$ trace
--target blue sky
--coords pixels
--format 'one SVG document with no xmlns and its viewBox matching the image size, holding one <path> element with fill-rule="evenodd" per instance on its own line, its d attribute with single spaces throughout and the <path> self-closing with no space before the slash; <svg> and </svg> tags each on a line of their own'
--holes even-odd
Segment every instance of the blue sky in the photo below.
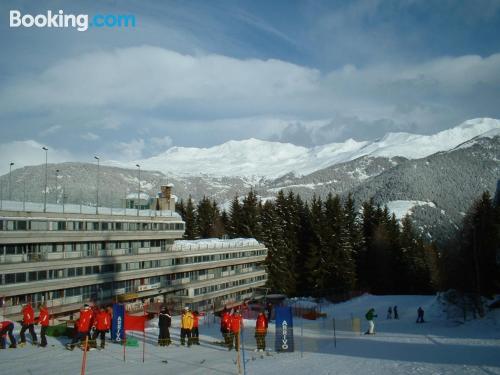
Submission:
<svg viewBox="0 0 500 375">
<path fill-rule="evenodd" d="M 354 138 L 359 140 L 376 138 L 390 131 L 404 131 L 428 134 L 454 126 L 467 119 L 478 117 L 500 117 L 500 1 L 419 1 L 415 0 L 399 1 L 135 1 L 5 1 L 0 4 L 0 124 L 2 132 L 0 151 L 3 160 L 16 159 L 19 165 L 37 163 L 41 156 L 39 145 L 48 145 L 53 160 L 92 160 L 94 153 L 111 160 L 132 161 L 151 156 L 174 146 L 208 147 L 233 139 L 258 138 L 311 146 Z M 74 30 L 68 29 L 9 28 L 9 12 L 12 8 L 33 15 L 61 9 L 67 14 L 134 14 L 137 23 L 135 28 Z"/>
</svg>

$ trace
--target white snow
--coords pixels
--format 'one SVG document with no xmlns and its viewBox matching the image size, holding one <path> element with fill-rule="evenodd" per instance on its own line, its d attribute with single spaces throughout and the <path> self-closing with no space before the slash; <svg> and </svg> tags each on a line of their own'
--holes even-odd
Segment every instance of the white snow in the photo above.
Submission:
<svg viewBox="0 0 500 375">
<path fill-rule="evenodd" d="M 241 246 L 255 246 L 259 245 L 258 241 L 252 238 L 238 238 L 230 239 L 208 238 L 209 239 L 189 240 L 176 240 L 173 245 L 172 250 L 185 250 L 205 248 L 209 249 L 214 248 L 243 247 Z"/>
<path fill-rule="evenodd" d="M 412 215 L 414 207 L 423 206 L 428 206 L 434 208 L 437 206 L 432 202 L 426 201 L 410 200 L 412 201 L 404 200 L 396 200 L 394 201 L 390 201 L 386 204 L 390 212 L 394 213 L 397 219 L 400 220 L 407 215 Z"/>
<path fill-rule="evenodd" d="M 166 174 L 187 175 L 234 176 L 245 176 L 252 181 L 257 181 L 261 178 L 275 178 L 288 173 L 303 175 L 336 164 L 353 160 L 362 156 L 385 157 L 399 156 L 411 159 L 421 158 L 442 151 L 446 151 L 474 138 L 485 136 L 490 137 L 499 132 L 500 120 L 485 118 L 479 118 L 467 121 L 456 127 L 431 135 L 421 135 L 406 133 L 389 133 L 381 139 L 372 141 L 359 141 L 349 139 L 341 143 L 334 143 L 308 148 L 291 144 L 250 139 L 238 141 L 230 141 L 220 145 L 208 148 L 173 147 L 162 153 L 150 158 L 136 161 L 145 169 L 162 171 Z M 107 161 L 108 164 L 126 167 L 118 162 Z"/>
<path fill-rule="evenodd" d="M 390 374 L 399 375 L 440 374 L 445 375 L 500 374 L 500 311 L 493 311 L 485 318 L 460 324 L 446 319 L 444 308 L 434 296 L 377 296 L 365 295 L 344 303 L 333 305 L 320 305 L 322 312 L 327 313 L 327 318 L 314 321 L 294 318 L 294 353 L 276 353 L 272 351 L 262 357 L 254 352 L 255 342 L 253 335 L 254 320 L 245 318 L 243 336 L 245 348 L 242 354 L 242 373 L 252 374 L 322 375 L 331 374 L 354 375 L 366 374 L 381 375 Z M 126 362 L 123 361 L 123 349 L 119 344 L 108 343 L 104 351 L 92 351 L 88 353 L 86 375 L 184 374 L 237 374 L 237 354 L 213 343 L 221 340 L 218 321 L 210 315 L 200 321 L 200 345 L 189 348 L 172 345 L 166 348 L 155 345 L 158 332 L 156 320 L 151 321 L 146 331 L 145 363 L 142 363 L 142 343 L 137 347 L 127 347 Z M 63 348 L 66 338 L 49 338 L 49 347 L 44 349 L 28 346 L 22 349 L 9 349 L 0 352 L 4 372 L 10 375 L 39 374 L 43 375 L 56 374 L 66 375 L 80 373 L 82 354 L 80 350 L 69 352 Z M 378 316 L 375 321 L 376 336 L 367 336 L 349 332 L 350 317 L 362 317 L 362 330 L 366 329 L 365 313 L 370 307 L 374 307 Z M 171 332 L 174 345 L 179 343 L 179 317 L 174 315 Z M 398 305 L 400 320 L 386 320 L 387 307 Z M 415 324 L 416 308 L 423 306 L 427 323 Z M 266 339 L 268 348 L 273 348 L 274 323 L 270 325 Z M 336 347 L 333 339 L 332 320 L 334 316 L 338 325 Z M 296 301 L 304 307 L 314 307 L 313 300 Z M 142 333 L 129 333 L 142 342 Z M 16 322 L 15 334 L 20 331 Z"/>
</svg>

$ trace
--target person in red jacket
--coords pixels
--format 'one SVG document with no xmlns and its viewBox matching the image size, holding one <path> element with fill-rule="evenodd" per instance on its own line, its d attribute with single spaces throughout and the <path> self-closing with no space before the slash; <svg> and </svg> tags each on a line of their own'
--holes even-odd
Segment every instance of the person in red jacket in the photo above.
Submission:
<svg viewBox="0 0 500 375">
<path fill-rule="evenodd" d="M 100 346 L 103 350 L 105 346 L 105 334 L 110 330 L 111 326 L 111 316 L 105 307 L 100 308 L 95 316 L 95 327 L 96 329 L 92 338 L 92 339 L 96 344 L 97 337 L 100 336 Z"/>
<path fill-rule="evenodd" d="M 191 333 L 191 340 L 192 344 L 200 345 L 199 338 L 199 313 L 198 311 L 194 311 L 193 314 L 193 327 Z"/>
<path fill-rule="evenodd" d="M 256 322 L 255 335 L 257 346 L 257 350 L 263 352 L 265 349 L 265 339 L 267 332 L 268 325 L 268 321 L 264 313 L 265 312 L 260 311 L 258 315 Z"/>
<path fill-rule="evenodd" d="M 67 349 L 73 350 L 77 342 L 88 337 L 93 323 L 93 313 L 89 305 L 85 304 L 83 310 L 80 311 L 80 316 L 76 327 L 75 325 L 76 333 L 71 343 L 67 344 Z"/>
<path fill-rule="evenodd" d="M 0 349 L 5 349 L 6 345 L 6 341 L 5 336 L 8 335 L 11 343 L 10 342 L 9 348 L 16 348 L 16 341 L 13 335 L 14 324 L 10 321 L 1 321 L 0 324 Z"/>
<path fill-rule="evenodd" d="M 41 328 L 40 334 L 41 338 L 41 341 L 40 346 L 42 347 L 46 347 L 47 345 L 46 332 L 49 325 L 49 312 L 47 306 L 43 303 L 40 307 L 39 316 L 37 320 L 38 324 L 40 324 Z"/>
<path fill-rule="evenodd" d="M 230 322 L 229 331 L 230 329 L 228 350 L 232 350 L 233 346 L 239 352 L 240 340 L 240 331 L 243 325 L 242 321 L 242 317 L 239 310 L 237 310 L 230 316 Z"/>
<path fill-rule="evenodd" d="M 231 316 L 229 312 L 225 306 L 221 313 L 221 322 L 220 320 L 221 325 L 220 330 L 222 334 L 224 341 L 225 345 L 228 346 L 229 344 L 229 329 Z"/>
<path fill-rule="evenodd" d="M 24 306 L 22 310 L 23 316 L 22 327 L 20 333 L 20 337 L 21 341 L 20 345 L 21 347 L 25 346 L 26 342 L 25 331 L 28 329 L 32 338 L 32 345 L 37 345 L 37 336 L 34 329 L 34 325 L 35 321 L 34 312 L 33 308 L 30 303 L 29 303 Z"/>
</svg>

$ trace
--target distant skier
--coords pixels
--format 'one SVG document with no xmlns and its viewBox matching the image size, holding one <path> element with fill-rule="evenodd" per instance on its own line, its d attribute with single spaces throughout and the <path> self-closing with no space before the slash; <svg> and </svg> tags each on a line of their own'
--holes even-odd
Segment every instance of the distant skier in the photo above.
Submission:
<svg viewBox="0 0 500 375">
<path fill-rule="evenodd" d="M 43 303 L 40 307 L 40 309 L 39 316 L 37 322 L 41 325 L 41 329 L 40 333 L 41 339 L 40 347 L 46 347 L 47 345 L 46 332 L 49 325 L 49 312 L 47 306 Z"/>
<path fill-rule="evenodd" d="M 390 305 L 387 312 L 387 318 L 388 320 L 392 319 L 392 308 Z"/>
<path fill-rule="evenodd" d="M 10 321 L 6 320 L 0 322 L 0 349 L 5 349 L 6 347 L 6 341 L 5 337 L 8 335 L 10 342 L 9 348 L 16 348 L 16 341 L 13 335 L 14 324 Z"/>
<path fill-rule="evenodd" d="M 272 314 L 272 310 L 273 306 L 271 302 L 268 302 L 266 307 L 267 315 L 267 319 L 269 323 L 271 320 Z"/>
<path fill-rule="evenodd" d="M 99 309 L 95 316 L 95 327 L 96 329 L 92 337 L 92 340 L 95 346 L 96 345 L 98 336 L 100 339 L 100 348 L 103 349 L 105 348 L 105 337 L 106 333 L 110 330 L 111 326 L 111 316 L 104 306 Z"/>
<path fill-rule="evenodd" d="M 373 319 L 378 316 L 375 313 L 374 307 L 368 310 L 368 311 L 365 315 L 365 317 L 368 322 L 368 327 L 369 325 L 368 331 L 364 334 L 374 334 L 375 325 Z"/>
<path fill-rule="evenodd" d="M 22 347 L 26 345 L 25 331 L 28 329 L 32 338 L 32 345 L 37 345 L 37 336 L 34 330 L 34 324 L 35 320 L 33 308 L 29 302 L 23 307 L 22 311 L 23 315 L 22 326 L 20 333 L 21 342 L 19 346 Z"/>
<path fill-rule="evenodd" d="M 417 310 L 417 318 L 416 323 L 424 323 L 424 311 L 422 307 L 419 307 Z"/>
<path fill-rule="evenodd" d="M 265 339 L 267 332 L 268 325 L 268 321 L 266 317 L 262 311 L 261 310 L 258 315 L 256 322 L 255 335 L 257 347 L 257 351 L 263 352 L 265 349 L 266 344 Z"/>
<path fill-rule="evenodd" d="M 225 306 L 221 313 L 220 318 L 220 330 L 222 334 L 224 341 L 225 345 L 228 346 L 229 344 L 229 339 L 230 321 L 231 317 L 230 313 L 226 307 Z"/>
<path fill-rule="evenodd" d="M 73 350 L 79 341 L 84 340 L 89 336 L 90 332 L 93 322 L 93 313 L 89 305 L 85 304 L 83 308 L 80 312 L 80 316 L 75 325 L 75 334 L 71 342 L 65 346 L 69 350 Z M 88 350 L 88 347 L 86 347 L 85 350 Z"/>
<path fill-rule="evenodd" d="M 186 345 L 186 337 L 187 339 L 187 346 L 190 347 L 192 342 L 191 341 L 191 336 L 193 325 L 193 315 L 190 310 L 186 305 L 182 314 L 181 319 L 181 328 L 180 341 L 181 345 Z"/>
<path fill-rule="evenodd" d="M 171 344 L 171 341 L 169 329 L 171 326 L 171 316 L 168 309 L 166 307 L 162 307 L 159 314 L 159 331 L 158 344 L 161 346 L 167 346 Z"/>
<path fill-rule="evenodd" d="M 193 319 L 192 338 L 192 344 L 199 345 L 200 345 L 199 338 L 199 313 L 198 311 L 194 311 L 193 314 Z"/>
<path fill-rule="evenodd" d="M 394 319 L 398 320 L 399 318 L 398 311 L 398 307 L 395 305 L 393 309 L 394 317 Z"/>
<path fill-rule="evenodd" d="M 229 341 L 228 350 L 232 350 L 234 348 L 238 351 L 239 351 L 240 343 L 240 332 L 242 325 L 242 317 L 239 310 L 237 310 L 231 315 L 230 322 L 230 328 Z"/>
</svg>

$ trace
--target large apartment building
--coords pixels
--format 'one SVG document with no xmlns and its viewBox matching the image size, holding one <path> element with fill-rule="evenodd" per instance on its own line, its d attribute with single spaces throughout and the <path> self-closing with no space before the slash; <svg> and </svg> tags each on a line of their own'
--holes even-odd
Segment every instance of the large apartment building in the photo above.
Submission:
<svg viewBox="0 0 500 375">
<path fill-rule="evenodd" d="M 13 319 L 19 318 L 22 304 L 29 301 L 35 304 L 46 302 L 54 316 L 64 316 L 76 311 L 86 302 L 103 303 L 153 298 L 179 304 L 189 304 L 193 309 L 206 310 L 238 303 L 252 297 L 252 292 L 265 284 L 267 276 L 263 264 L 267 254 L 267 248 L 251 239 L 188 241 L 175 241 L 183 237 L 184 223 L 178 214 L 170 210 L 145 210 L 125 209 L 112 211 L 99 208 L 98 214 L 87 208 L 66 206 L 64 212 L 55 205 L 41 209 L 40 205 L 24 206 L 24 210 L 4 204 L 0 212 L 0 314 Z"/>
</svg>

